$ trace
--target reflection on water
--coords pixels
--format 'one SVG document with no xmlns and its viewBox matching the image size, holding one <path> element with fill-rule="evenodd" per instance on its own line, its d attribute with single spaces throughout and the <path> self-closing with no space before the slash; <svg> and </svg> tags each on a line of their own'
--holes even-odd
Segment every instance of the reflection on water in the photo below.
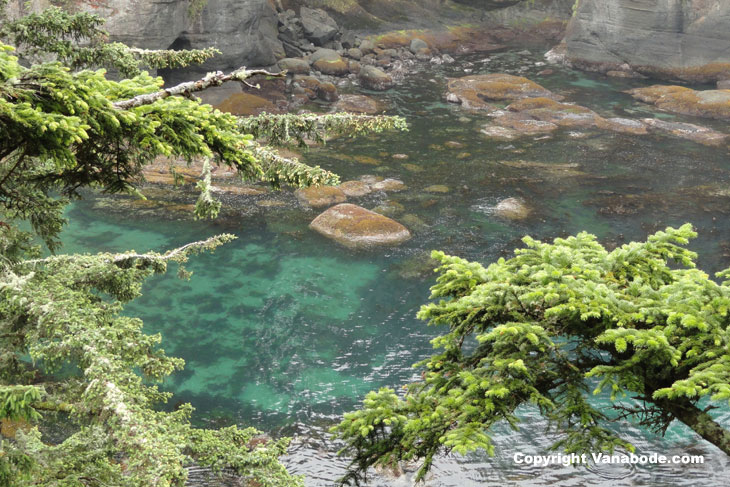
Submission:
<svg viewBox="0 0 730 487">
<path fill-rule="evenodd" d="M 338 172 L 345 180 L 369 174 L 402 179 L 409 189 L 398 193 L 375 193 L 350 201 L 368 208 L 389 203 L 398 219 L 414 230 L 415 238 L 398 248 L 363 254 L 342 248 L 306 228 L 317 212 L 301 208 L 289 193 L 245 197 L 228 203 L 239 205 L 215 223 L 180 221 L 153 212 L 100 210 L 103 200 L 80 202 L 69 211 L 71 223 L 63 235 L 67 251 L 164 249 L 226 231 L 240 237 L 214 254 L 195 257 L 188 267 L 195 273 L 190 281 L 178 281 L 172 274 L 154 278 L 145 285 L 144 296 L 128 307 L 128 312 L 142 317 L 149 332 L 162 332 L 167 353 L 186 359 L 186 369 L 168 380 L 164 386 L 176 393 L 175 399 L 194 403 L 202 423 L 217 425 L 239 422 L 297 437 L 287 462 L 295 473 L 306 473 L 309 486 L 330 485 L 344 468 L 325 432 L 343 411 L 353 408 L 367 391 L 383 386 L 399 387 L 418 374 L 409 366 L 432 352 L 429 340 L 436 332 L 414 318 L 418 307 L 427 300 L 433 274 L 428 271 L 427 253 L 434 248 L 486 263 L 511 253 L 525 233 L 545 240 L 589 230 L 611 247 L 670 226 L 693 221 L 701 236 L 692 246 L 700 253 L 700 266 L 710 273 L 730 265 L 730 228 L 725 223 L 730 209 L 729 170 L 727 148 L 709 148 L 686 141 L 656 136 L 629 136 L 597 131 L 563 131 L 550 138 L 527 138 L 510 142 L 492 142 L 478 133 L 486 117 L 465 112 L 442 101 L 447 76 L 460 76 L 465 66 L 475 73 L 504 72 L 526 75 L 567 98 L 607 116 L 674 118 L 638 104 L 622 91 L 641 82 L 609 79 L 556 68 L 554 74 L 540 76 L 540 51 L 530 56 L 513 52 L 463 58 L 455 65 L 430 67 L 406 80 L 402 87 L 380 95 L 393 113 L 408 117 L 410 132 L 331 142 L 326 148 L 310 150 L 303 160 Z M 514 464 L 513 453 L 545 454 L 555 437 L 545 434 L 545 424 L 534 409 L 523 409 L 524 427 L 515 433 L 506 428 L 495 430 L 496 458 L 450 456 L 437 462 L 428 485 L 611 485 L 727 485 L 728 458 L 681 425 L 673 425 L 664 439 L 623 422 L 615 426 L 643 452 L 705 454 L 706 465 L 539 467 Z M 533 209 L 529 218 L 518 223 L 498 219 L 491 210 L 499 199 L 519 196 Z M 377 476 L 371 485 L 407 485 L 408 474 L 398 480 Z M 277 199 L 283 206 L 256 207 L 253 201 Z M 730 425 L 730 411 L 715 414 Z M 597 403 L 609 407 L 608 397 L 596 397 Z M 722 123 L 700 121 L 722 131 Z M 408 160 L 391 158 L 394 153 L 408 154 Z M 427 191 L 434 183 L 446 187 Z"/>
</svg>

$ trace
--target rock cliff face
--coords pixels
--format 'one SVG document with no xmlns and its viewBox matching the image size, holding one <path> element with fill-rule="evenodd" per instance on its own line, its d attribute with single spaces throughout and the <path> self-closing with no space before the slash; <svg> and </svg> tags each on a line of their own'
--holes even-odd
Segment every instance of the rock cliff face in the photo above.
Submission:
<svg viewBox="0 0 730 487">
<path fill-rule="evenodd" d="M 577 67 L 605 72 L 613 70 L 628 71 L 632 70 L 649 76 L 700 82 L 715 81 L 730 78 L 730 0 L 581 0 L 576 14 L 568 27 L 565 42 L 566 60 Z"/>
<path fill-rule="evenodd" d="M 213 60 L 214 65 L 204 66 L 200 70 L 223 69 L 245 66 L 265 66 L 274 64 L 278 58 L 284 57 L 283 47 L 278 38 L 278 18 L 272 1 L 266 0 L 207 0 L 204 9 L 192 19 L 190 12 L 191 0 L 68 0 L 63 6 L 72 10 L 82 10 L 94 12 L 106 18 L 107 22 L 104 28 L 111 34 L 111 39 L 136 47 L 151 49 L 217 47 L 222 53 Z M 23 0 L 11 0 L 9 12 L 13 15 L 35 11 L 50 6 L 48 0 L 35 0 L 27 3 Z"/>
</svg>

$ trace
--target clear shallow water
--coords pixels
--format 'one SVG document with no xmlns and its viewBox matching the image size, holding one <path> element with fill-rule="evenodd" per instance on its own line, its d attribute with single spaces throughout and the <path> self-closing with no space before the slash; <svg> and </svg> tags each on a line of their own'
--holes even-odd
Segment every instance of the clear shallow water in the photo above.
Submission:
<svg viewBox="0 0 730 487">
<path fill-rule="evenodd" d="M 399 193 L 370 195 L 350 201 L 368 208 L 387 203 L 403 207 L 392 216 L 413 229 L 415 238 L 398 248 L 365 253 L 346 250 L 307 229 L 317 211 L 301 208 L 290 193 L 227 198 L 228 212 L 216 222 L 194 222 L 186 214 L 140 206 L 130 209 L 119 200 L 92 199 L 76 204 L 69 212 L 71 223 L 64 233 L 65 251 L 162 250 L 227 231 L 240 237 L 214 254 L 195 257 L 188 266 L 195 274 L 189 282 L 176 279 L 173 272 L 147 282 L 143 297 L 129 305 L 128 312 L 144 319 L 147 330 L 162 333 L 164 350 L 187 361 L 186 369 L 167 380 L 165 387 L 177 393 L 173 401 L 192 401 L 202 423 L 216 425 L 238 422 L 296 437 L 288 462 L 293 472 L 307 474 L 309 486 L 329 485 L 336 479 L 345 463 L 335 458 L 325 430 L 345 411 L 354 408 L 367 391 L 383 386 L 399 387 L 418 374 L 409 366 L 432 352 L 429 340 L 436 332 L 414 318 L 419 306 L 426 302 L 433 279 L 423 264 L 429 250 L 439 249 L 486 263 L 510 254 L 525 233 L 544 240 L 588 230 L 611 247 L 687 221 L 696 224 L 701 236 L 691 246 L 700 253 L 700 266 L 709 273 L 730 266 L 730 228 L 726 223 L 730 205 L 730 167 L 727 148 L 710 148 L 685 141 L 656 136 L 627 136 L 598 131 L 563 131 L 548 139 L 527 138 L 512 142 L 492 142 L 477 132 L 489 118 L 464 112 L 442 101 L 447 77 L 472 73 L 503 72 L 522 74 L 605 116 L 676 118 L 637 103 L 622 91 L 643 82 L 609 79 L 557 68 L 551 76 L 538 76 L 541 51 L 531 56 L 510 52 L 461 58 L 454 66 L 426 67 L 386 94 L 374 94 L 390 105 L 389 112 L 407 117 L 411 132 L 332 141 L 327 147 L 306 152 L 304 161 L 334 170 L 345 180 L 369 174 L 401 178 L 410 189 Z M 490 459 L 479 453 L 463 458 L 451 456 L 437 463 L 429 485 L 675 485 L 727 485 L 730 465 L 726 456 L 679 425 L 673 425 L 664 439 L 625 423 L 616 426 L 644 452 L 705 454 L 705 466 L 542 468 L 513 464 L 513 453 L 545 454 L 555 437 L 544 434 L 545 424 L 533 409 L 523 409 L 524 427 L 517 433 L 504 428 L 495 432 L 498 455 Z M 530 218 L 520 223 L 498 220 L 489 210 L 498 200 L 512 196 L 522 196 L 534 210 Z M 259 208 L 253 204 L 262 198 L 282 201 L 283 207 Z M 407 480 L 378 477 L 372 485 L 407 485 Z M 449 193 L 426 193 L 423 189 L 436 183 L 449 186 Z M 684 117 L 675 119 L 727 129 L 723 124 Z M 447 141 L 458 141 L 464 146 L 454 150 L 443 145 Z M 180 192 L 180 203 L 189 203 L 195 196 Z M 724 424 L 730 424 L 730 412 L 717 412 Z M 408 161 L 392 159 L 393 153 L 409 154 Z M 608 407 L 607 397 L 595 399 Z"/>
</svg>

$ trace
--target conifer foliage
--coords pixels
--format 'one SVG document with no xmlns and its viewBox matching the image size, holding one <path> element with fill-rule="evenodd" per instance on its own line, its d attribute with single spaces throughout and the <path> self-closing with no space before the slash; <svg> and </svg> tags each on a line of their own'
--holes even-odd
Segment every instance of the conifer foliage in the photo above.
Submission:
<svg viewBox="0 0 730 487">
<path fill-rule="evenodd" d="M 721 425 L 699 401 L 703 399 L 727 407 L 730 397 L 730 270 L 718 274 L 720 284 L 695 267 L 696 255 L 683 246 L 696 235 L 689 223 L 677 229 L 670 228 L 649 237 L 646 242 L 633 242 L 609 252 L 587 232 L 548 244 L 525 237 L 526 248 L 515 250 L 515 257 L 485 266 L 436 251 L 432 257 L 440 262 L 438 282 L 432 289 L 433 302 L 421 308 L 418 317 L 446 330 L 432 342 L 438 353 L 420 363 L 424 380 L 409 385 L 403 396 L 388 388 L 367 394 L 361 410 L 348 413 L 332 433 L 346 444 L 341 453 L 354 459 L 343 483 L 360 482 L 372 465 L 389 466 L 405 460 L 424 460 L 418 478 L 427 474 L 438 451 L 464 453 L 481 448 L 493 454 L 495 448 L 488 430 L 502 420 L 517 429 L 520 422 L 515 410 L 524 404 L 536 407 L 560 436 L 554 447 L 566 452 L 586 453 L 634 448 L 611 423 L 628 418 L 662 433 L 675 418 L 730 456 L 730 425 Z M 607 411 L 596 408 L 590 397 L 607 391 L 615 407 Z"/>
<path fill-rule="evenodd" d="M 51 250 L 59 250 L 58 235 L 65 222 L 62 211 L 71 199 L 80 197 L 83 189 L 138 194 L 143 167 L 159 156 L 205 160 L 196 213 L 199 217 L 215 216 L 221 205 L 210 195 L 210 164 L 230 166 L 244 179 L 269 182 L 273 187 L 337 183 L 336 174 L 282 157 L 268 145 L 299 142 L 305 136 L 322 141 L 327 133 L 354 134 L 406 127 L 398 117 L 341 115 L 295 115 L 241 119 L 200 103 L 194 93 L 231 81 L 251 87 L 254 76 L 282 76 L 245 67 L 228 74 L 214 72 L 199 80 L 168 87 L 141 68 L 173 66 L 205 61 L 213 51 L 149 52 L 107 43 L 98 17 L 53 9 L 9 22 L 2 14 L 6 0 L 0 2 L 0 275 L 0 485 L 12 487 L 43 486 L 56 487 L 163 487 L 184 485 L 190 464 L 234 471 L 247 486 L 299 486 L 302 478 L 290 475 L 277 459 L 286 451 L 287 439 L 270 440 L 252 428 L 197 429 L 190 425 L 191 405 L 180 405 L 170 412 L 161 407 L 171 396 L 156 387 L 160 381 L 184 365 L 181 359 L 168 357 L 160 346 L 161 336 L 143 333 L 141 320 L 122 315 L 123 305 L 138 296 L 145 278 L 166 271 L 170 261 L 179 266 L 181 277 L 189 277 L 182 266 L 191 254 L 212 249 L 234 238 L 225 234 L 165 252 L 43 256 L 33 237 L 39 236 Z M 106 78 L 105 65 L 131 77 L 115 81 Z"/>
</svg>

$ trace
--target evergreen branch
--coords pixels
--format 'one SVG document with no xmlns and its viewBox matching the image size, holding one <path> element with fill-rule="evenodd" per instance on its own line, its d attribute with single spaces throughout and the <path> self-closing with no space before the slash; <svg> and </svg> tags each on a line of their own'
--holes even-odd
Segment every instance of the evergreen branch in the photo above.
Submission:
<svg viewBox="0 0 730 487">
<path fill-rule="evenodd" d="M 211 250 L 236 238 L 236 237 L 230 234 L 220 234 L 201 241 L 192 242 L 177 248 L 168 251 L 162 254 L 154 253 L 155 252 L 142 254 L 133 252 L 106 255 L 104 259 L 107 263 L 118 264 L 125 263 L 131 260 L 140 260 L 144 262 L 157 262 L 178 261 L 186 256 L 192 251 Z M 38 259 L 29 259 L 17 263 L 18 267 L 27 265 L 54 264 L 62 262 L 68 262 L 76 257 L 72 255 L 55 255 L 46 258 Z"/>
</svg>

